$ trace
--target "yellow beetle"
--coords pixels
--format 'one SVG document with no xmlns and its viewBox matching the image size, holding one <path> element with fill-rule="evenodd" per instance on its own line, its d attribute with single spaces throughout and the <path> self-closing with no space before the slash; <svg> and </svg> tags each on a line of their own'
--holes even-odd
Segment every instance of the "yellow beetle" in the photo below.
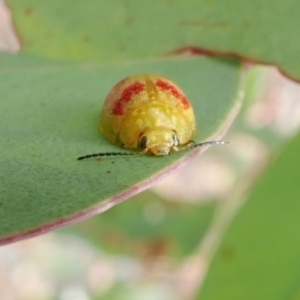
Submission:
<svg viewBox="0 0 300 300">
<path fill-rule="evenodd" d="M 168 79 L 157 75 L 134 75 L 126 78 L 117 84 L 107 96 L 102 112 L 99 124 L 99 129 L 105 138 L 112 143 L 121 142 L 124 148 L 134 149 L 139 148 L 145 149 L 142 152 L 157 155 L 166 155 L 173 151 L 177 151 L 177 146 L 186 144 L 190 142 L 195 133 L 196 128 L 195 119 L 192 107 L 181 89 Z"/>
<path fill-rule="evenodd" d="M 156 75 L 133 75 L 122 80 L 113 87 L 106 98 L 99 122 L 99 130 L 104 137 L 110 142 L 114 144 L 120 142 L 124 148 L 133 149 L 141 148 L 142 152 L 117 152 L 92 154 L 79 157 L 78 160 L 98 156 L 121 155 L 150 154 L 158 156 L 167 155 L 174 151 L 188 149 L 208 144 L 222 144 L 227 143 L 222 141 L 212 141 L 199 144 L 195 144 L 192 140 L 196 133 L 196 125 L 194 113 L 191 105 L 184 93 L 176 84 L 169 79 Z"/>
</svg>

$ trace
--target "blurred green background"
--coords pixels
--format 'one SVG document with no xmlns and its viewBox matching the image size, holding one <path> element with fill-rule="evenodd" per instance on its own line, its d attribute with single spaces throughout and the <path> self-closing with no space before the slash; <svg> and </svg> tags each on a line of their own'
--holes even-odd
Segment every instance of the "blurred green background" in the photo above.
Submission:
<svg viewBox="0 0 300 300">
<path fill-rule="evenodd" d="M 299 284 L 300 280 L 299 201 L 300 197 L 298 156 L 300 143 L 298 131 L 300 120 L 300 85 L 284 76 L 274 67 L 259 66 L 243 61 L 243 73 L 238 62 L 232 62 L 232 83 L 227 75 L 208 79 L 205 83 L 217 96 L 205 100 L 202 115 L 200 102 L 197 107 L 197 113 L 204 125 L 210 124 L 199 137 L 204 138 L 226 129 L 230 114 L 244 93 L 243 106 L 226 136 L 231 146 L 212 148 L 192 160 L 184 167 L 144 191 L 103 213 L 76 224 L 33 238 L 2 246 L 0 250 L 0 299 L 83 299 L 206 299 L 300 299 Z M 6 108 L 17 99 L 23 99 L 5 83 L 25 84 L 22 90 L 35 103 L 38 90 L 46 90 L 33 72 L 48 72 L 47 68 L 75 76 L 74 69 L 78 68 L 81 77 L 96 66 L 102 72 L 113 66 L 113 70 L 121 70 L 117 77 L 137 64 L 151 63 L 153 69 L 160 68 L 166 72 L 169 60 L 182 61 L 187 68 L 175 76 L 179 81 L 191 83 L 184 88 L 193 97 L 197 90 L 188 76 L 202 76 L 202 85 L 207 71 L 201 73 L 198 65 L 188 62 L 190 58 L 170 57 L 170 53 L 186 47 L 185 55 L 199 53 L 201 47 L 218 54 L 232 52 L 251 60 L 276 64 L 291 77 L 300 80 L 300 68 L 297 51 L 300 4 L 296 1 L 218 1 L 154 1 L 142 4 L 136 0 L 105 2 L 10 0 L 6 2 L 11 11 L 0 0 L 0 48 L 7 52 L 20 52 L 14 56 L 2 53 L 0 72 L 2 79 L 2 107 Z M 9 200 L 17 213 L 4 216 L 7 200 L 3 191 L 0 195 L 1 229 L 4 235 L 6 228 L 14 228 L 22 234 L 22 211 L 26 206 L 26 214 L 35 226 L 42 226 L 47 216 L 59 220 L 73 213 L 71 200 L 66 203 L 66 210 L 51 210 L 49 203 L 38 202 L 34 197 L 27 197 L 28 202 Z M 14 160 L 15 130 L 10 134 L 2 125 L 1 145 L 10 145 L 14 151 L 2 148 L 5 154 L 0 162 Z M 5 168 L 1 173 L 2 190 L 12 192 L 28 174 L 24 174 L 16 167 L 16 181 L 10 180 L 7 186 Z M 81 120 L 83 126 L 69 128 L 75 136 L 88 134 L 90 124 L 83 113 Z M 183 158 L 169 157 L 161 168 L 151 170 L 153 177 L 164 167 L 170 168 Z M 97 133 L 93 132 L 77 146 L 82 150 L 92 146 Z M 62 84 L 59 99 L 68 98 L 73 87 Z M 97 201 L 96 197 L 82 202 L 75 210 L 82 211 Z M 213 57 L 212 62 L 218 75 L 226 62 Z M 153 164 L 150 158 L 144 158 L 132 168 Z M 20 110 L 15 126 L 26 114 L 26 101 Z M 25 156 L 23 163 L 20 155 L 14 166 L 34 163 Z M 105 94 L 109 85 L 108 80 L 99 83 L 99 90 Z M 51 77 L 53 87 L 62 80 L 60 75 Z M 25 138 L 21 153 L 31 153 Z M 125 163 L 115 159 L 114 165 L 124 171 Z M 63 162 L 69 168 L 66 173 L 74 175 L 72 164 Z M 224 89 L 221 84 L 228 87 L 228 96 L 220 98 Z M 141 173 L 131 183 L 141 185 Z M 93 97 L 87 87 L 79 93 Z M 70 181 L 61 184 L 60 190 L 66 190 Z M 97 116 L 96 104 L 89 109 Z M 10 116 L 2 114 L 3 125 Z M 66 151 L 57 150 L 60 159 Z M 36 214 L 43 207 L 45 216 Z M 26 197 L 27 189 L 18 191 Z M 68 147 L 54 139 L 58 146 Z M 38 199 L 47 199 L 47 194 Z"/>
</svg>

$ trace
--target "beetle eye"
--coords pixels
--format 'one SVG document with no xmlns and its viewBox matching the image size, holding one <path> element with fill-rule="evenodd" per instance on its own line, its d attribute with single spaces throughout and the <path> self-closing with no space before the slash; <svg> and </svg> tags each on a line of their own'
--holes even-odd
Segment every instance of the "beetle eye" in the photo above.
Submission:
<svg viewBox="0 0 300 300">
<path fill-rule="evenodd" d="M 146 147 L 147 149 L 147 136 L 143 136 L 141 140 L 140 141 L 139 145 L 140 147 L 145 149 Z"/>
<path fill-rule="evenodd" d="M 178 146 L 179 144 L 179 140 L 177 136 L 178 135 L 173 135 L 173 144 L 174 146 Z"/>
</svg>

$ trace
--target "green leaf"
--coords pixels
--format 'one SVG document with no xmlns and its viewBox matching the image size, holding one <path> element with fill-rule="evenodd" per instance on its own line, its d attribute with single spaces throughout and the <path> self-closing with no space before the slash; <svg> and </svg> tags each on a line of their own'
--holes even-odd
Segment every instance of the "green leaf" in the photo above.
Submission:
<svg viewBox="0 0 300 300">
<path fill-rule="evenodd" d="M 300 209 L 300 187 L 299 183 L 300 167 L 298 163 L 300 142 L 300 135 L 298 135 L 271 165 L 253 190 L 247 202 L 241 210 L 229 229 L 218 251 L 200 295 L 198 299 L 204 300 L 215 299 L 254 299 L 258 300 L 273 299 L 299 299 L 300 265 L 300 241 L 298 232 L 300 227 L 299 213 Z"/>
<path fill-rule="evenodd" d="M 16 26 L 22 40 L 22 51 L 28 53 L 56 58 L 74 59 L 115 60 L 121 60 L 133 58 L 155 57 L 183 47 L 198 47 L 207 49 L 217 53 L 234 53 L 250 59 L 279 65 L 281 69 L 292 77 L 300 79 L 300 65 L 298 61 L 300 43 L 299 34 L 300 20 L 299 16 L 300 4 L 299 0 L 256 0 L 250 1 L 246 0 L 184 1 L 179 0 L 169 1 L 154 0 L 150 1 L 131 0 L 125 1 L 108 1 L 104 0 L 92 1 L 54 0 L 50 1 L 30 0 L 7 0 L 12 10 Z"/>
<path fill-rule="evenodd" d="M 215 203 L 202 204 L 180 203 L 166 201 L 148 190 L 133 197 L 128 201 L 108 211 L 104 214 L 90 218 L 73 226 L 67 227 L 57 232 L 64 234 L 75 234 L 80 235 L 101 249 L 111 253 L 123 254 L 139 256 L 167 256 L 181 258 L 192 253 L 199 243 L 206 231 L 209 225 L 214 212 Z"/>
<path fill-rule="evenodd" d="M 237 97 L 240 75 L 239 64 L 231 60 L 216 60 L 203 57 L 179 58 L 126 63 L 117 65 L 96 63 L 92 64 L 46 62 L 23 56 L 17 57 L 21 67 L 16 66 L 15 55 L 0 55 L 0 65 L 5 65 L 0 72 L 0 144 L 1 148 L 0 167 L 0 193 L 1 197 L 0 214 L 0 243 L 5 243 L 44 232 L 57 227 L 78 221 L 105 210 L 144 189 L 185 163 L 203 149 L 178 153 L 165 157 L 138 156 L 106 158 L 101 162 L 94 159 L 83 161 L 75 160 L 78 156 L 90 153 L 120 151 L 119 146 L 107 143 L 98 132 L 97 125 L 101 108 L 107 93 L 116 82 L 130 74 L 141 73 L 157 73 L 172 78 L 185 91 L 195 110 L 198 134 L 195 140 L 199 141 L 218 136 L 228 128 L 239 105 Z"/>
</svg>

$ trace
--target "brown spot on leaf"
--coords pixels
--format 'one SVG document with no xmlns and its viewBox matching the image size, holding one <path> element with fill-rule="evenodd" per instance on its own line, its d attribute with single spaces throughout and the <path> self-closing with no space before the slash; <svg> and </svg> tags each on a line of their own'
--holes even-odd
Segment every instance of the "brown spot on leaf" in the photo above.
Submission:
<svg viewBox="0 0 300 300">
<path fill-rule="evenodd" d="M 33 13 L 33 9 L 31 8 L 27 8 L 25 11 L 25 15 L 27 16 L 31 16 Z"/>
<path fill-rule="evenodd" d="M 89 35 L 85 35 L 82 37 L 82 41 L 85 43 L 91 42 L 90 41 L 90 36 Z"/>
<path fill-rule="evenodd" d="M 157 257 L 166 256 L 170 253 L 171 249 L 171 242 L 164 238 L 155 238 L 157 239 L 152 239 L 148 240 L 140 241 L 135 245 L 135 250 L 137 254 L 137 256 L 152 260 L 152 259 Z"/>
<path fill-rule="evenodd" d="M 228 24 L 224 22 L 204 22 L 200 20 L 183 20 L 179 22 L 180 27 L 181 26 L 195 26 L 193 27 L 206 26 L 222 28 L 223 29 L 228 27 Z"/>
<path fill-rule="evenodd" d="M 199 20 L 181 20 L 179 23 L 180 26 L 202 26 L 203 24 L 203 22 Z"/>
<path fill-rule="evenodd" d="M 230 262 L 235 258 L 236 254 L 236 250 L 234 246 L 232 245 L 226 244 L 228 245 L 224 245 L 221 249 L 221 257 L 224 261 L 229 262 Z"/>
</svg>

